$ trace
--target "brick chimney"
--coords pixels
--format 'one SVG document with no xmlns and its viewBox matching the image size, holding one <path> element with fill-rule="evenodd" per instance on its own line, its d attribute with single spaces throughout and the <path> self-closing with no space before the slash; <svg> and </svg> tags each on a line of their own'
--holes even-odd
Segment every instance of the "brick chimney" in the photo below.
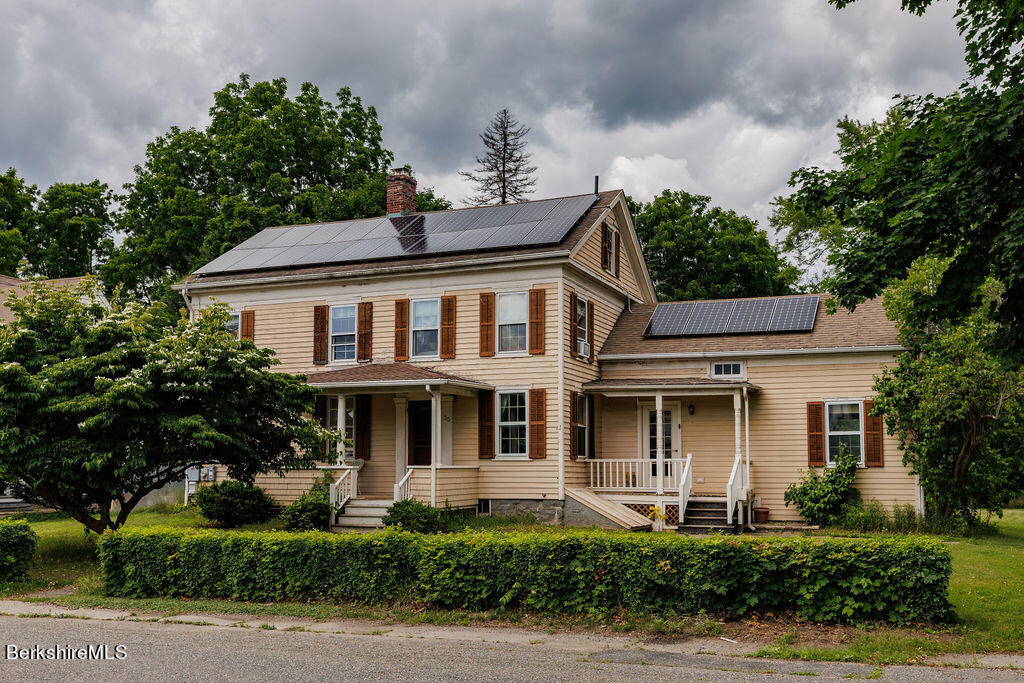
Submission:
<svg viewBox="0 0 1024 683">
<path fill-rule="evenodd" d="M 409 167 L 393 168 L 386 180 L 386 209 L 388 217 L 392 217 L 416 212 L 416 181 Z"/>
</svg>

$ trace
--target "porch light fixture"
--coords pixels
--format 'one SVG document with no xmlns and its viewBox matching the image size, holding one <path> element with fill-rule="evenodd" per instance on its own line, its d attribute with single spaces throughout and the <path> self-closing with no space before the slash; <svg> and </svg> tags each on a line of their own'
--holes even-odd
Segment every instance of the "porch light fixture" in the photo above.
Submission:
<svg viewBox="0 0 1024 683">
<path fill-rule="evenodd" d="M 691 403 L 688 407 L 688 411 L 690 416 L 693 416 L 695 413 L 695 406 Z"/>
</svg>

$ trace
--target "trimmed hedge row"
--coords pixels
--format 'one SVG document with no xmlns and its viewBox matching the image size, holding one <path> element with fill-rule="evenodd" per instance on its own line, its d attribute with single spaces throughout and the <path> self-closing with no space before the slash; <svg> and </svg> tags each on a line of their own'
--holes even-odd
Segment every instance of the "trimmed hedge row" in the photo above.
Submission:
<svg viewBox="0 0 1024 683">
<path fill-rule="evenodd" d="M 32 561 L 38 539 L 37 535 L 25 520 L 0 520 L 0 582 L 13 581 L 18 580 L 24 577 Z"/>
<path fill-rule="evenodd" d="M 529 533 L 475 532 L 430 536 L 395 531 L 367 534 L 232 532 L 162 528 L 129 528 L 101 537 L 100 554 L 107 595 L 127 597 L 172 596 L 229 598 L 256 601 L 345 598 L 374 603 L 410 597 L 441 607 L 484 609 L 520 607 L 547 612 L 574 612 L 623 608 L 667 615 L 706 612 L 721 614 L 795 610 L 800 617 L 816 621 L 942 622 L 954 617 L 947 593 L 951 567 L 950 553 L 939 541 L 917 538 L 844 539 L 688 537 L 598 532 L 572 533 L 559 532 Z"/>
</svg>

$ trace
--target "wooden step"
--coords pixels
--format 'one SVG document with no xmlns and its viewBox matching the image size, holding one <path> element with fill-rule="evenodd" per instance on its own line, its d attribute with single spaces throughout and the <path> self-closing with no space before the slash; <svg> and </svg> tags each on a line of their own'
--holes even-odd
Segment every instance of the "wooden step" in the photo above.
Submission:
<svg viewBox="0 0 1024 683">
<path fill-rule="evenodd" d="M 572 487 L 566 487 L 566 494 L 573 499 L 613 522 L 626 529 L 635 531 L 652 529 L 652 521 L 639 513 L 619 503 L 607 499 L 587 489 Z"/>
</svg>

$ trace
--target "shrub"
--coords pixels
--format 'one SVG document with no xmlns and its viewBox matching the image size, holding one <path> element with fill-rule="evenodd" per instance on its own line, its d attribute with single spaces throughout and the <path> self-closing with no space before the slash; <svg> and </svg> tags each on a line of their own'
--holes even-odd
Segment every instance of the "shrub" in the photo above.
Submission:
<svg viewBox="0 0 1024 683">
<path fill-rule="evenodd" d="M 899 533 L 918 533 L 922 532 L 955 535 L 960 535 L 970 531 L 980 531 L 984 528 L 978 523 L 970 527 L 961 519 L 950 519 L 935 517 L 921 517 L 912 504 L 893 505 L 890 513 L 878 500 L 872 499 L 862 503 L 858 502 L 849 504 L 844 507 L 843 512 L 836 521 L 835 526 L 849 530 L 867 532 L 885 531 Z"/>
<path fill-rule="evenodd" d="M 811 524 L 828 525 L 835 525 L 843 515 L 844 507 L 860 500 L 859 491 L 855 488 L 854 481 L 859 463 L 859 456 L 845 450 L 838 456 L 835 466 L 824 468 L 824 473 L 820 474 L 814 469 L 809 470 L 799 483 L 790 484 L 784 495 L 785 505 L 795 505 L 802 517 Z"/>
<path fill-rule="evenodd" d="M 233 480 L 229 480 L 198 488 L 195 497 L 196 502 L 203 517 L 218 523 L 223 527 L 232 528 L 245 524 L 266 522 L 274 516 L 274 503 L 268 494 L 261 488 Z"/>
<path fill-rule="evenodd" d="M 556 613 L 627 609 L 662 615 L 707 613 L 735 615 L 791 610 L 807 620 L 860 622 L 882 620 L 900 623 L 949 620 L 953 614 L 947 597 L 951 563 L 949 550 L 939 541 L 921 538 L 858 539 L 686 537 L 596 532 L 572 533 L 554 531 L 535 533 L 470 532 L 428 536 L 393 530 L 372 534 L 344 534 L 265 532 L 230 532 L 146 527 L 125 529 L 101 538 L 100 553 L 107 594 L 120 597 L 177 596 L 257 600 L 347 598 L 371 603 L 410 598 L 438 607 L 475 609 L 520 608 Z"/>
<path fill-rule="evenodd" d="M 331 514 L 329 496 L 329 488 L 333 480 L 329 472 L 325 472 L 323 476 L 314 483 L 309 490 L 292 503 L 283 511 L 282 516 L 289 530 L 298 531 L 324 531 L 329 529 Z"/>
<path fill-rule="evenodd" d="M 406 531 L 425 533 L 436 533 L 442 529 L 442 515 L 439 509 L 411 499 L 396 502 L 389 506 L 382 521 L 386 527 L 397 527 Z"/>
<path fill-rule="evenodd" d="M 38 537 L 26 520 L 0 520 L 0 582 L 13 581 L 23 579 L 33 559 Z"/>
</svg>

